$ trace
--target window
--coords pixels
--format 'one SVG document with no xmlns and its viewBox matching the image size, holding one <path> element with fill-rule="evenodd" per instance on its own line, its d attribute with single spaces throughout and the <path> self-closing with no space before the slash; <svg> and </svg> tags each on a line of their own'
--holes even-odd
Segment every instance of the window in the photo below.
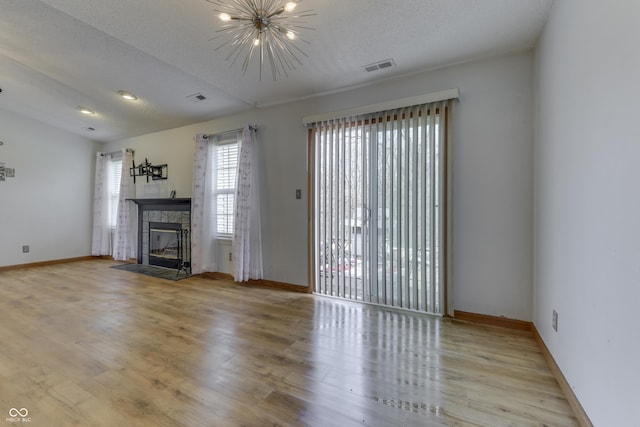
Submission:
<svg viewBox="0 0 640 427">
<path fill-rule="evenodd" d="M 115 230 L 117 219 L 117 212 L 122 169 L 122 158 L 113 158 L 109 160 L 108 167 L 108 181 L 109 203 L 108 210 L 109 208 L 109 227 Z"/>
<path fill-rule="evenodd" d="M 448 138 L 447 127 L 451 114 L 446 102 L 427 104 L 315 123 L 310 134 L 314 160 L 313 188 L 314 242 L 314 285 L 316 293 L 400 308 L 440 314 L 445 313 L 445 254 L 447 238 L 446 204 L 441 201 L 447 196 L 446 151 Z"/>
<path fill-rule="evenodd" d="M 215 159 L 215 184 L 214 188 L 215 218 L 215 230 L 219 238 L 227 239 L 231 239 L 233 235 L 234 221 L 234 210 L 236 187 L 236 177 L 238 162 L 238 145 L 237 138 L 221 140 L 217 143 Z"/>
</svg>

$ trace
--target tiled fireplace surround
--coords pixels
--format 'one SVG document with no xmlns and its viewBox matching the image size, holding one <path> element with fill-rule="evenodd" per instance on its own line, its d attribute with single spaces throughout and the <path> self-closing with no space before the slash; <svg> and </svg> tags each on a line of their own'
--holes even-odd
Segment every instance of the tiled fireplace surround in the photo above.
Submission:
<svg viewBox="0 0 640 427">
<path fill-rule="evenodd" d="M 190 222 L 191 198 L 168 198 L 164 199 L 132 199 L 138 206 L 138 264 L 149 265 L 149 222 L 181 224 L 182 228 L 190 231 Z"/>
</svg>

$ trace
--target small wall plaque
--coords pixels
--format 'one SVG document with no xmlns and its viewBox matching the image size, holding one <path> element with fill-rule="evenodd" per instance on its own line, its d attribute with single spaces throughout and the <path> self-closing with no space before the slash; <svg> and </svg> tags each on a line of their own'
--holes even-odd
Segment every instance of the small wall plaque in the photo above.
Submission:
<svg viewBox="0 0 640 427">
<path fill-rule="evenodd" d="M 15 177 L 15 169 L 13 168 L 7 168 L 5 163 L 4 162 L 0 162 L 0 181 L 5 181 L 6 176 L 7 177 Z"/>
</svg>

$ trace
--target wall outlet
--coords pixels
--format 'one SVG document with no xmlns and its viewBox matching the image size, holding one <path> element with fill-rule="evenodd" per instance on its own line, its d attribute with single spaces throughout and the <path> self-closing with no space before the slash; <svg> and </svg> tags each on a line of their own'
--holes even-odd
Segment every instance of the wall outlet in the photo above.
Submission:
<svg viewBox="0 0 640 427">
<path fill-rule="evenodd" d="M 302 191 L 301 189 L 297 189 L 296 192 L 296 199 L 301 199 L 302 197 Z"/>
<path fill-rule="evenodd" d="M 22 248 L 22 252 L 25 253 L 29 253 L 30 249 L 29 245 L 23 245 Z"/>
<path fill-rule="evenodd" d="M 229 252 L 229 256 L 228 257 L 229 261 L 232 261 L 232 254 L 233 253 Z"/>
<path fill-rule="evenodd" d="M 558 329 L 558 314 L 555 309 L 554 311 L 553 309 L 552 318 L 552 326 L 553 328 L 557 333 Z"/>
</svg>

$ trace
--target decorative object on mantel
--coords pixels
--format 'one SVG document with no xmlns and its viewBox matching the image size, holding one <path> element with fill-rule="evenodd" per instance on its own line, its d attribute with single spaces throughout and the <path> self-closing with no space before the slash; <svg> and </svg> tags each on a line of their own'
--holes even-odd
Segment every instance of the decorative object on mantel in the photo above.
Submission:
<svg viewBox="0 0 640 427">
<path fill-rule="evenodd" d="M 279 74 L 288 77 L 287 71 L 295 70 L 296 63 L 302 65 L 298 55 L 308 56 L 295 42 L 299 40 L 309 43 L 301 38 L 301 30 L 313 30 L 303 19 L 315 15 L 312 10 L 294 12 L 301 0 L 294 1 L 276 0 L 205 0 L 219 7 L 214 11 L 218 13 L 218 18 L 225 23 L 218 31 L 220 35 L 211 39 L 223 38 L 223 42 L 215 50 L 228 47 L 229 52 L 225 58 L 232 66 L 240 56 L 244 55 L 242 70 L 244 75 L 255 53 L 259 64 L 259 76 L 261 81 L 263 62 L 268 59 L 274 82 Z"/>
<path fill-rule="evenodd" d="M 150 176 L 154 180 L 166 180 L 168 177 L 168 164 L 153 165 L 145 158 L 144 162 L 137 166 L 136 166 L 134 161 L 132 161 L 132 166 L 130 169 L 130 174 L 134 179 L 134 184 L 136 181 L 136 176 L 146 176 L 147 183 Z"/>
</svg>

